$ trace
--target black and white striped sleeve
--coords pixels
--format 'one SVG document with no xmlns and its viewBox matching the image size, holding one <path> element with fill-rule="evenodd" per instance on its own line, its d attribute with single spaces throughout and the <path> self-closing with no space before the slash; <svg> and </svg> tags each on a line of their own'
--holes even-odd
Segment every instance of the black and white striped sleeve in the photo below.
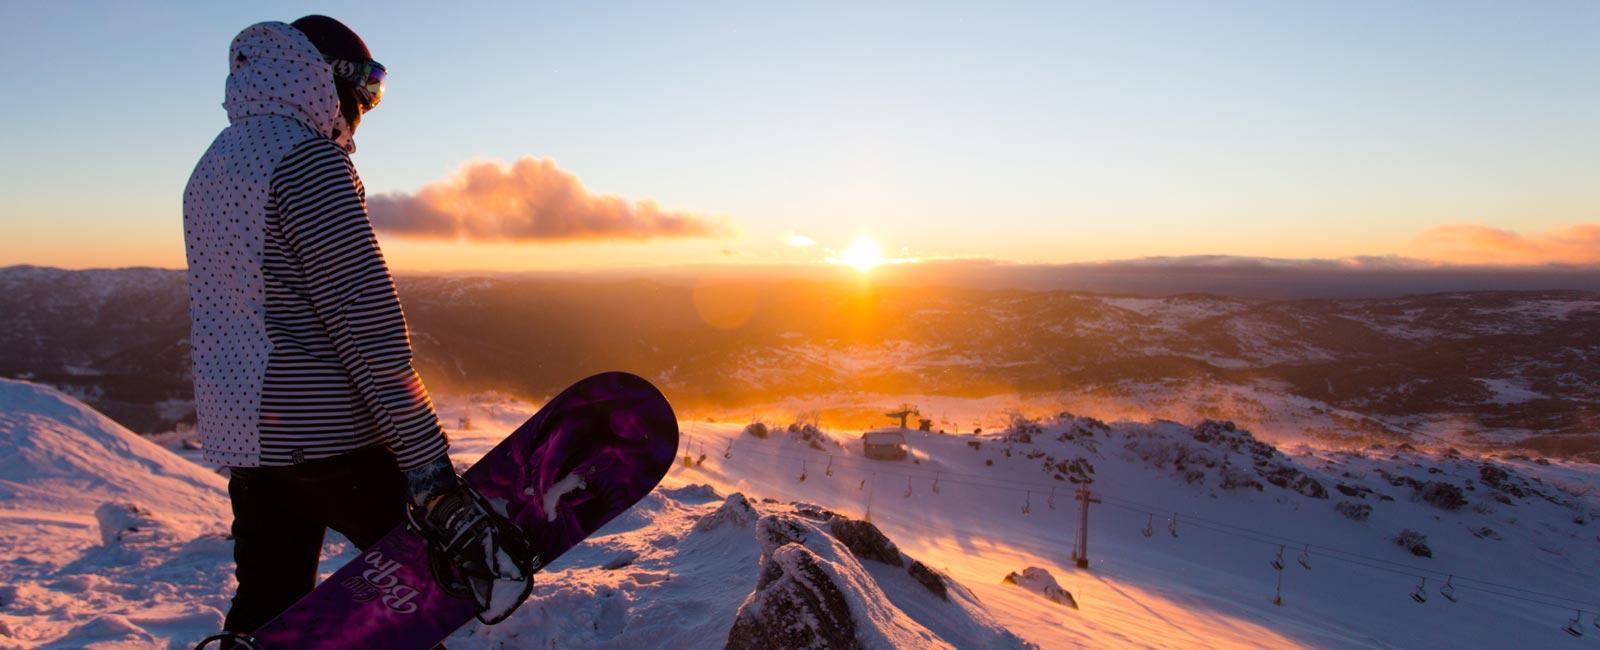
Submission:
<svg viewBox="0 0 1600 650">
<path fill-rule="evenodd" d="M 393 450 L 402 469 L 410 470 L 445 456 L 448 444 L 426 390 L 415 370 L 406 323 L 391 276 L 374 235 L 358 176 L 347 154 L 330 140 L 315 138 L 293 149 L 279 164 L 273 176 L 272 187 L 284 238 L 301 273 L 309 302 L 327 331 L 349 376 L 378 425 L 381 435 Z"/>
</svg>

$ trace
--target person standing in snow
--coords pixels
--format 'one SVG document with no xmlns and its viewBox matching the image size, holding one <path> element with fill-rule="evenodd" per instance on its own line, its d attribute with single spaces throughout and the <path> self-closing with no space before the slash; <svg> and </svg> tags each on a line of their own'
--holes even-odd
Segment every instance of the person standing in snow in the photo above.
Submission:
<svg viewBox="0 0 1600 650">
<path fill-rule="evenodd" d="M 446 539 L 467 541 L 450 552 L 458 566 L 481 568 L 494 551 L 494 526 L 449 464 L 447 439 L 418 373 L 396 289 L 367 216 L 364 189 L 350 158 L 356 127 L 381 100 L 386 72 L 353 30 L 329 17 L 312 15 L 291 23 L 265 22 L 245 28 L 231 43 L 224 105 L 229 121 L 196 166 L 185 189 L 183 207 L 192 326 L 190 338 L 197 418 L 207 460 L 229 467 L 237 589 L 225 621 L 226 631 L 247 635 L 313 589 L 325 530 L 331 528 L 365 549 L 411 515 Z"/>
</svg>

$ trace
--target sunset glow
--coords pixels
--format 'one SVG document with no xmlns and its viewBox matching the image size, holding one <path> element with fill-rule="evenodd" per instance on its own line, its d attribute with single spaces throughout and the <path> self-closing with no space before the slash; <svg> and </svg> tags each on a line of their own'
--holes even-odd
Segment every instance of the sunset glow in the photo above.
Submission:
<svg viewBox="0 0 1600 650">
<path fill-rule="evenodd" d="M 866 272 L 887 262 L 881 248 L 876 242 L 866 235 L 860 235 L 843 251 L 836 257 L 829 260 L 834 263 L 850 266 L 861 272 Z"/>
<path fill-rule="evenodd" d="M 1600 2 L 1232 2 L 512 3 L 1 2 L 0 105 L 0 486 L 0 647 L 301 647 L 336 637 L 339 647 L 924 648 L 1184 648 L 1555 647 L 1600 636 L 1600 398 L 1600 76 Z"/>
</svg>

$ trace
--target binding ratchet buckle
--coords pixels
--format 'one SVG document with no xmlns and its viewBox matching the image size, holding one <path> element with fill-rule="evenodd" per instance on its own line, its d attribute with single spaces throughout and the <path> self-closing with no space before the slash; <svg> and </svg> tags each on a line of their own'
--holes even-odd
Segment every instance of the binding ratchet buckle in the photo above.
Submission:
<svg viewBox="0 0 1600 650">
<path fill-rule="evenodd" d="M 477 506 L 476 513 L 465 507 L 449 514 L 443 527 L 430 525 L 418 507 L 408 506 L 405 510 L 409 527 L 425 541 L 430 572 L 443 591 L 453 597 L 483 602 L 478 596 L 491 589 L 497 580 L 522 580 L 526 583 L 515 601 L 519 604 L 531 593 L 533 573 L 541 566 L 530 542 L 523 530 L 493 509 L 484 497 L 463 480 L 459 484 Z M 492 547 L 486 555 L 490 566 L 473 566 L 457 561 L 480 536 L 471 532 L 487 527 Z M 496 551 L 504 551 L 521 576 L 500 574 L 493 565 Z M 486 618 L 481 610 L 477 615 L 479 621 L 491 625 L 505 619 L 516 607 L 510 607 L 497 616 Z M 463 520 L 477 516 L 481 513 L 481 521 Z"/>
<path fill-rule="evenodd" d="M 219 648 L 226 650 L 229 646 L 223 644 L 232 641 L 231 648 L 238 650 L 260 650 L 257 640 L 249 635 L 237 632 L 224 631 L 224 632 L 204 638 L 195 646 L 195 650 L 203 650 L 213 642 L 217 643 Z"/>
</svg>

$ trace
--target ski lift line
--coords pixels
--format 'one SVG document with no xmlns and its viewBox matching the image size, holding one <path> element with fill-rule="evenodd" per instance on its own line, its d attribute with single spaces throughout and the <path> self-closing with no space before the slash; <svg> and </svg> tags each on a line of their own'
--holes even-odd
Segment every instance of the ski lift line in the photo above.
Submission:
<svg viewBox="0 0 1600 650">
<path fill-rule="evenodd" d="M 869 514 L 873 503 L 873 495 L 877 482 L 876 478 L 880 475 L 891 478 L 903 477 L 906 475 L 889 472 L 877 472 L 863 471 L 851 480 L 859 483 L 855 491 L 867 493 L 866 500 Z M 974 537 L 988 539 L 993 537 L 993 531 L 980 531 L 943 523 L 939 525 L 944 530 L 963 533 Z M 1055 551 L 1048 549 L 1027 544 L 1021 544 L 1007 541 L 1008 545 L 1047 556 Z M 795 458 L 756 450 L 755 453 L 791 460 L 800 460 Z M 1062 531 L 1069 535 L 1076 535 L 1076 526 L 1070 526 Z M 955 482 L 962 485 L 971 485 L 979 487 L 1001 487 L 963 482 Z"/>
<path fill-rule="evenodd" d="M 1526 589 L 1519 587 L 1439 570 L 1425 568 L 1301 540 L 1187 514 L 1189 519 L 1246 532 L 1274 540 L 1251 538 L 1265 544 L 1291 543 L 1332 555 L 1344 555 L 1374 562 L 1391 565 L 1413 572 L 1409 574 L 1418 577 L 1429 575 L 1438 578 L 1447 578 L 1453 575 L 1456 579 L 1504 589 L 1508 589 L 1546 598 L 1552 598 L 1592 607 L 1600 607 L 1597 603 L 1573 599 L 1569 597 Z M 1115 505 L 1144 513 L 1159 514 L 1170 511 L 1145 504 L 1101 493 L 1109 505 Z"/>
<path fill-rule="evenodd" d="M 956 472 L 945 470 L 901 470 L 879 469 L 875 466 L 863 465 L 864 462 L 878 463 L 881 461 L 868 461 L 847 457 L 837 457 L 841 463 L 848 463 L 861 467 L 871 467 L 870 471 L 879 473 L 933 480 L 939 477 L 962 477 L 1009 484 L 1010 485 L 986 485 L 1000 489 L 1010 489 L 1018 491 L 1032 490 L 1046 492 L 1060 484 L 1026 482 L 995 479 L 987 475 Z M 797 460 L 796 456 L 784 456 L 784 451 L 766 451 L 764 455 L 774 456 Z M 808 450 L 792 450 L 797 452 L 817 456 L 830 455 L 823 452 Z M 743 441 L 739 449 L 744 450 L 758 445 L 748 441 Z M 764 443 L 760 446 L 774 447 Z M 943 482 L 954 482 L 947 479 Z"/>
<path fill-rule="evenodd" d="M 1561 600 L 1592 607 L 1600 606 L 1595 603 L 1578 600 L 1559 595 L 1525 589 L 1511 585 L 1420 567 L 1299 540 L 1191 515 L 1186 515 L 1191 519 L 1266 537 L 1271 539 L 1244 535 L 1237 535 L 1265 544 L 1273 545 L 1290 542 L 1335 555 L 1344 555 L 1369 561 L 1396 566 L 1410 572 L 1405 574 L 1415 577 L 1426 575 L 1448 578 L 1453 575 L 1455 579 L 1473 582 L 1483 585 L 1523 592 L 1532 595 Z M 1168 511 L 1114 497 L 1101 495 L 1110 502 L 1119 501 L 1136 504 L 1132 506 L 1114 503 L 1109 504 L 1144 513 L 1152 513 L 1159 514 Z M 1216 531 L 1231 533 L 1232 531 Z"/>
<path fill-rule="evenodd" d="M 1209 524 L 1222 527 L 1200 526 L 1214 532 L 1236 536 L 1274 546 L 1287 543 L 1316 550 L 1330 558 L 1416 578 L 1430 575 L 1440 579 L 1453 575 L 1458 581 L 1475 583 L 1480 586 L 1458 586 L 1498 595 L 1551 606 L 1556 605 L 1542 601 L 1497 592 L 1483 587 L 1493 587 L 1600 609 L 1600 604 L 1444 571 L 1423 568 L 1258 530 L 1205 518 L 1167 508 L 1162 508 L 1096 491 L 1098 497 L 1106 500 L 1105 504 L 1121 507 L 1143 513 L 1179 514 L 1191 525 Z M 860 472 L 913 479 L 919 478 L 976 487 L 1027 493 L 1033 490 L 1049 490 L 1056 485 L 998 479 L 981 475 L 937 470 L 932 472 L 869 468 Z M 756 444 L 745 440 L 739 449 L 796 462 L 804 459 L 783 452 L 752 449 Z M 1395 566 L 1403 570 L 1381 568 L 1351 558 Z M 840 462 L 865 467 L 860 460 L 841 456 Z M 954 480 L 951 476 L 983 479 L 983 482 Z M 793 450 L 803 454 L 816 455 L 820 452 Z M 1248 535 L 1235 531 L 1246 531 Z"/>
<path fill-rule="evenodd" d="M 1600 607 L 1595 603 L 1476 578 L 1429 569 L 1365 555 L 1284 536 L 1208 519 L 1185 513 L 1177 513 L 1190 520 L 1248 532 L 1261 537 L 1239 535 L 1230 531 L 1206 527 L 1212 531 L 1244 537 L 1268 545 L 1290 543 L 1315 549 L 1328 554 L 1345 555 L 1373 562 L 1392 565 L 1405 570 L 1396 573 L 1417 577 L 1430 574 L 1436 577 L 1455 575 L 1456 579 L 1537 596 L 1565 601 L 1589 607 Z M 946 480 L 950 482 L 969 486 L 1028 493 L 1040 484 L 1012 481 L 961 473 L 947 473 L 959 476 L 984 478 L 989 482 L 977 482 Z M 1167 514 L 1175 511 L 1097 492 L 1100 497 L 1108 500 L 1108 505 L 1119 505 L 1110 501 L 1120 501 L 1141 512 Z M 929 478 L 925 472 L 913 472 L 871 469 L 867 471 L 891 476 Z M 756 450 L 764 455 L 796 460 L 787 454 Z M 935 471 L 935 477 L 946 474 L 943 470 Z M 1471 587 L 1484 591 L 1481 587 Z"/>
<path fill-rule="evenodd" d="M 1570 609 L 1572 605 L 1552 602 L 1477 586 L 1468 586 L 1464 588 L 1508 599 L 1516 600 L 1554 608 Z M 1422 574 L 1399 570 L 1389 567 L 1344 557 L 1329 556 L 1328 559 L 1365 567 L 1373 570 L 1397 575 L 1421 581 L 1428 577 Z M 1281 543 L 1229 530 L 1211 527 L 1202 523 L 1193 525 L 1199 528 L 1220 534 L 1241 538 L 1271 547 L 1282 547 Z M 1115 504 L 1110 505 L 1143 514 L 1145 511 Z M 1562 600 L 1570 600 L 1563 597 L 1550 596 Z M 1574 600 L 1573 603 L 1583 603 Z"/>
<path fill-rule="evenodd" d="M 1454 574 L 1445 574 L 1430 570 L 1419 570 L 1425 573 L 1396 569 L 1391 567 L 1336 555 L 1324 555 L 1327 559 L 1365 567 L 1374 570 L 1420 580 L 1427 578 L 1430 574 L 1445 575 L 1447 580 L 1451 578 L 1462 579 Z M 1509 599 L 1518 600 L 1559 609 L 1572 609 L 1570 604 L 1557 603 L 1505 592 L 1482 586 L 1466 586 L 1452 585 L 1465 589 L 1473 590 Z M 1202 523 L 1191 523 L 1192 526 L 1220 534 L 1241 538 L 1271 547 L 1283 547 L 1280 542 L 1222 528 L 1218 528 Z M 1593 607 L 1592 603 L 1570 599 L 1565 597 L 1537 592 L 1529 592 L 1545 597 Z M 1143 514 L 1150 514 L 1145 510 L 1108 502 L 1107 505 Z M 1493 583 L 1486 583 L 1492 586 L 1527 591 L 1519 588 Z"/>
<path fill-rule="evenodd" d="M 951 474 L 941 471 L 930 474 L 919 472 L 910 472 L 871 468 L 859 470 L 859 472 L 913 479 L 925 479 L 931 481 L 938 480 L 941 484 L 948 483 L 1021 492 L 1026 492 L 1036 489 L 1028 484 L 991 479 L 989 483 L 953 480 L 945 477 Z M 745 448 L 741 447 L 745 451 L 791 461 L 799 462 L 805 460 L 796 456 L 790 456 L 785 454 Z M 957 474 L 961 476 L 976 476 L 974 475 Z M 1048 490 L 1049 486 L 1045 485 L 1043 490 Z M 1008 485 L 996 483 L 1012 483 Z"/>
<path fill-rule="evenodd" d="M 1056 485 L 998 479 L 988 476 L 940 470 L 936 470 L 931 477 L 924 471 L 880 470 L 874 469 L 870 471 L 901 476 L 913 476 L 938 480 L 940 476 L 954 476 L 980 479 L 984 482 L 949 481 L 965 485 L 1025 493 L 1031 490 L 1055 489 Z M 1392 564 L 1409 570 L 1431 572 L 1438 576 L 1446 576 L 1446 572 L 1440 572 L 1324 546 L 1310 544 L 1310 546 L 1326 552 L 1343 553 L 1377 562 Z M 1248 531 L 1297 545 L 1307 545 L 1306 541 L 1199 517 L 1184 513 L 1177 513 L 1192 519 L 1207 521 L 1217 525 Z M 1557 598 L 1591 606 L 1596 605 L 1564 597 L 1474 578 L 1461 578 L 1467 580 L 1546 597 Z M 1154 512 L 1165 514 L 1175 511 L 1097 492 L 1102 497 L 1150 509 Z M 846 457 L 845 460 L 859 465 L 859 461 Z M 767 453 L 774 456 L 785 457 L 782 453 Z M 815 453 L 798 450 L 804 453 Z"/>
</svg>

